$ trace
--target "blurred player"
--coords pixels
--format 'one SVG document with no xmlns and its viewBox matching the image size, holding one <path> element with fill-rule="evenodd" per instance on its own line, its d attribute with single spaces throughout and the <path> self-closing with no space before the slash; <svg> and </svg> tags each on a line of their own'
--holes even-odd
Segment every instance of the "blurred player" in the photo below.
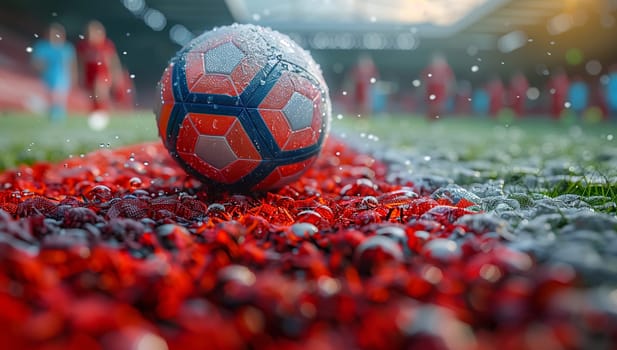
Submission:
<svg viewBox="0 0 617 350">
<path fill-rule="evenodd" d="M 475 115 L 481 116 L 485 116 L 488 114 L 490 101 L 489 95 L 484 87 L 480 87 L 473 90 L 472 101 L 472 110 Z"/>
<path fill-rule="evenodd" d="M 552 119 L 559 119 L 565 107 L 565 104 L 569 89 L 569 79 L 563 69 L 558 69 L 554 75 L 550 78 L 548 85 L 549 91 L 551 95 L 551 108 L 550 108 Z"/>
<path fill-rule="evenodd" d="M 374 82 L 373 79 L 377 79 L 378 72 L 373 61 L 370 56 L 364 55 L 360 57 L 356 66 L 352 73 L 352 77 L 354 84 L 354 98 L 355 106 L 354 110 L 364 116 L 368 116 L 372 111 L 372 93 L 371 89 Z"/>
<path fill-rule="evenodd" d="M 123 67 L 121 75 L 118 80 L 116 78 L 112 87 L 112 93 L 116 108 L 119 108 L 123 110 L 130 110 L 133 108 L 134 102 L 135 87 L 129 71 Z"/>
<path fill-rule="evenodd" d="M 606 103 L 609 113 L 613 118 L 617 118 L 617 63 L 611 66 L 608 76 L 608 81 L 606 87 L 605 93 L 606 99 Z"/>
<path fill-rule="evenodd" d="M 430 120 L 438 119 L 445 111 L 446 105 L 453 90 L 454 81 L 455 77 L 453 72 L 443 55 L 436 54 L 427 68 L 423 71 L 421 76 L 424 81 L 424 85 L 426 90 L 427 116 Z"/>
<path fill-rule="evenodd" d="M 456 94 L 455 99 L 455 112 L 462 115 L 467 115 L 471 112 L 472 90 L 472 86 L 470 82 L 466 80 L 462 80 L 457 82 Z"/>
<path fill-rule="evenodd" d="M 49 116 L 51 121 L 55 122 L 60 121 L 66 118 L 66 107 L 68 94 L 72 84 L 76 77 L 75 51 L 72 45 L 66 41 L 66 34 L 63 26 L 57 23 L 54 23 L 49 26 L 47 39 L 43 39 L 36 42 L 33 48 L 33 63 L 35 67 L 40 73 L 43 81 L 47 87 L 49 92 Z"/>
<path fill-rule="evenodd" d="M 575 76 L 572 81 L 569 87 L 568 96 L 568 100 L 571 105 L 571 109 L 576 113 L 578 117 L 581 117 L 584 111 L 588 108 L 589 102 L 589 94 L 590 96 L 589 88 L 587 84 L 582 78 L 581 76 Z"/>
<path fill-rule="evenodd" d="M 527 90 L 529 89 L 529 84 L 526 76 L 519 72 L 513 76 L 510 82 L 509 93 L 510 106 L 513 110 L 518 118 L 524 115 L 526 111 Z"/>
<path fill-rule="evenodd" d="M 110 105 L 110 101 L 111 89 L 113 81 L 121 76 L 122 72 L 119 60 L 114 44 L 106 36 L 105 29 L 101 23 L 97 21 L 90 21 L 87 26 L 86 31 L 86 38 L 78 43 L 77 48 L 78 56 L 83 80 L 82 82 L 91 95 L 93 103 L 92 105 L 93 117 L 99 116 L 106 118 Z"/>
<path fill-rule="evenodd" d="M 506 90 L 502 81 L 499 77 L 495 77 L 489 81 L 486 86 L 486 90 L 488 94 L 489 98 L 489 113 L 492 117 L 496 117 L 501 111 L 504 107 L 504 103 Z"/>
</svg>

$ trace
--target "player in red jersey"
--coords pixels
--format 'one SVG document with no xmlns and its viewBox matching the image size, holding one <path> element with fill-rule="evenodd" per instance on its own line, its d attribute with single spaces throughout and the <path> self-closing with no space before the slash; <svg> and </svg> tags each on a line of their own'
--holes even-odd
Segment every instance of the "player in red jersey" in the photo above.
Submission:
<svg viewBox="0 0 617 350">
<path fill-rule="evenodd" d="M 118 108 L 122 110 L 130 110 L 133 108 L 134 104 L 135 87 L 133 81 L 129 72 L 126 68 L 122 68 L 121 78 L 115 80 L 112 88 L 112 92 L 114 103 L 115 108 Z"/>
<path fill-rule="evenodd" d="M 487 84 L 486 87 L 489 97 L 489 114 L 493 117 L 497 117 L 504 107 L 504 102 L 505 98 L 506 90 L 502 81 L 498 76 L 494 76 Z"/>
<path fill-rule="evenodd" d="M 429 120 L 437 119 L 445 112 L 445 108 L 449 98 L 453 90 L 455 78 L 452 70 L 444 57 L 440 55 L 435 55 L 427 68 L 423 71 L 421 76 L 424 81 L 426 92 L 427 111 Z"/>
<path fill-rule="evenodd" d="M 569 90 L 570 82 L 568 77 L 563 69 L 557 69 L 555 74 L 550 78 L 548 85 L 549 91 L 551 95 L 551 114 L 553 119 L 560 119 L 562 113 L 565 108 L 565 104 Z"/>
<path fill-rule="evenodd" d="M 104 26 L 100 22 L 93 20 L 88 23 L 86 30 L 86 38 L 78 43 L 77 50 L 80 68 L 82 75 L 82 82 L 85 88 L 90 92 L 93 103 L 92 108 L 94 112 L 105 113 L 109 109 L 109 105 L 112 83 L 122 75 L 121 66 L 116 50 L 115 45 L 107 38 Z"/>
<path fill-rule="evenodd" d="M 529 83 L 526 77 L 522 73 L 518 72 L 512 78 L 510 82 L 509 97 L 511 107 L 519 118 L 525 114 L 526 110 L 527 91 L 529 88 Z"/>
</svg>

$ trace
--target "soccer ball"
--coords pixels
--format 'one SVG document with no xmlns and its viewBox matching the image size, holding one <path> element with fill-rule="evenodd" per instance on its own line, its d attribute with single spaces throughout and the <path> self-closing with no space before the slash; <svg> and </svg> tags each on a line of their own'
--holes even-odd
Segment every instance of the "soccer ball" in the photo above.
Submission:
<svg viewBox="0 0 617 350">
<path fill-rule="evenodd" d="M 279 188 L 296 180 L 315 160 L 329 131 L 331 108 L 328 90 L 320 69 L 310 55 L 287 36 L 269 29 L 253 25 L 231 25 L 206 32 L 193 40 L 177 53 L 165 70 L 159 83 L 156 114 L 160 137 L 173 158 L 189 173 L 208 185 L 241 190 L 265 190 Z"/>
</svg>

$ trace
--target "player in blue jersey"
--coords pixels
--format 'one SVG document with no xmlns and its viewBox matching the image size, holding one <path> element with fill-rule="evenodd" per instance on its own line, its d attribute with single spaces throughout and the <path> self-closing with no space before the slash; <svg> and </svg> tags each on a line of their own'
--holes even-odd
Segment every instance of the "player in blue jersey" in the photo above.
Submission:
<svg viewBox="0 0 617 350">
<path fill-rule="evenodd" d="M 613 64 L 608 74 L 608 79 L 605 92 L 606 98 L 606 102 L 609 112 L 609 113 L 614 120 L 617 120 L 617 64 Z"/>
<path fill-rule="evenodd" d="M 33 48 L 33 64 L 40 74 L 42 79 L 49 91 L 49 116 L 52 122 L 60 121 L 66 118 L 66 109 L 68 93 L 76 78 L 76 66 L 75 51 L 73 45 L 66 41 L 66 34 L 63 26 L 54 22 L 49 26 L 47 38 L 37 41 Z"/>
</svg>

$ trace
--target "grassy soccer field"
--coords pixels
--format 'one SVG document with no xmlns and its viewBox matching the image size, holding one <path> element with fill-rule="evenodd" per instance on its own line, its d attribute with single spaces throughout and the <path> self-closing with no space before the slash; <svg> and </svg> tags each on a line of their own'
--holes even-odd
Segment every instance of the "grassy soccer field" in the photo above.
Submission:
<svg viewBox="0 0 617 350">
<path fill-rule="evenodd" d="M 525 191 L 545 194 L 554 197 L 564 194 L 575 194 L 593 198 L 603 203 L 617 201 L 617 126 L 613 123 L 564 123 L 541 118 L 518 120 L 507 122 L 470 117 L 454 117 L 430 123 L 420 116 L 403 115 L 360 118 L 339 115 L 333 118 L 333 135 L 347 139 L 359 148 L 399 161 L 410 174 L 431 174 L 452 178 L 459 185 L 498 180 L 503 181 L 505 186 L 524 186 Z M 93 151 L 158 139 L 153 115 L 148 110 L 115 115 L 104 131 L 91 131 L 84 116 L 71 116 L 64 124 L 51 124 L 44 118 L 31 115 L 11 114 L 0 117 L 0 170 L 41 160 L 54 161 L 80 156 Z M 612 211 L 615 207 L 608 206 L 605 210 Z"/>
<path fill-rule="evenodd" d="M 615 201 L 617 197 L 617 126 L 613 123 L 565 123 L 539 117 L 507 122 L 470 117 L 454 117 L 436 122 L 428 122 L 420 117 L 398 116 L 368 119 L 338 116 L 335 126 L 341 127 L 339 132 L 368 149 L 379 149 L 382 157 L 394 159 L 405 164 L 410 173 L 433 174 L 452 178 L 459 186 L 498 180 L 513 191 L 540 193 L 554 197 L 564 194 L 573 194 L 596 198 L 604 196 L 607 201 Z M 607 210 L 615 210 L 612 206 Z"/>
<path fill-rule="evenodd" d="M 0 156 L 0 170 L 13 167 L 19 164 L 30 164 L 35 161 L 41 160 L 56 161 L 72 157 L 78 157 L 83 154 L 103 148 L 111 148 L 156 139 L 157 132 L 153 114 L 146 111 L 114 115 L 106 129 L 102 131 L 94 131 L 89 128 L 87 118 L 81 115 L 69 117 L 64 123 L 52 124 L 45 117 L 26 114 L 9 114 L 0 116 L 0 148 L 2 152 Z"/>
</svg>

